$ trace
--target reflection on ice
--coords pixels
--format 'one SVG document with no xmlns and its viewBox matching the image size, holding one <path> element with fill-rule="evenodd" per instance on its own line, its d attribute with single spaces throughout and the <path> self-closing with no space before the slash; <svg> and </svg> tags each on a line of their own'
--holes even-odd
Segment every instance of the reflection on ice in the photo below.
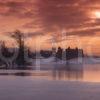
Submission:
<svg viewBox="0 0 100 100">
<path fill-rule="evenodd" d="M 15 76 L 32 76 L 34 78 L 39 78 L 43 79 L 41 78 L 45 79 L 43 78 L 47 79 L 58 80 L 82 80 L 83 74 L 83 67 L 81 63 L 81 65 L 77 64 L 79 65 L 75 64 L 77 65 L 73 64 L 75 65 L 71 64 L 68 64 L 64 65 L 60 66 L 62 65 L 52 65 L 51 67 L 47 66 L 47 69 L 45 66 L 41 66 L 41 69 L 39 70 L 0 70 L 0 75 L 4 75 Z"/>
<path fill-rule="evenodd" d="M 53 62 L 52 59 L 49 59 L 49 62 L 45 60 L 45 63 L 42 58 L 40 65 L 41 64 L 40 66 L 31 66 L 32 68 L 32 70 L 0 70 L 0 75 L 1 75 L 0 77 L 5 76 L 23 76 L 21 77 L 26 76 L 24 77 L 29 76 L 33 79 L 36 78 L 50 80 L 57 80 L 70 81 L 68 80 L 73 81 L 81 81 L 96 82 L 100 82 L 100 78 L 99 80 L 100 74 L 100 64 L 98 63 L 99 64 L 91 63 L 86 63 L 86 59 L 85 61 L 82 62 L 84 63 L 76 63 L 75 64 L 76 60 L 75 61 L 73 60 L 67 63 L 61 62 L 63 61 Z M 36 68 L 37 67 L 39 68 Z"/>
</svg>

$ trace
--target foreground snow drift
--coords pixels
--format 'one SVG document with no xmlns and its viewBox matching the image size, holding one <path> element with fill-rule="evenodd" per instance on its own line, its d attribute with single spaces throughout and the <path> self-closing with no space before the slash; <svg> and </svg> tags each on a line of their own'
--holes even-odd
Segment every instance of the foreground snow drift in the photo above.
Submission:
<svg viewBox="0 0 100 100">
<path fill-rule="evenodd" d="M 41 79 L 34 79 L 31 77 L 0 77 L 0 100 L 31 100 L 100 100 L 100 84 L 90 83 L 73 82 L 56 81 L 52 81 Z"/>
</svg>

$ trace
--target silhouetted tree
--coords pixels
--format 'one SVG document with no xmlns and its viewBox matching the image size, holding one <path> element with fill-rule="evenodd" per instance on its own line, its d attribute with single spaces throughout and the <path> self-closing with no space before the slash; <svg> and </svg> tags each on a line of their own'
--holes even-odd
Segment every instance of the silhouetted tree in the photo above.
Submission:
<svg viewBox="0 0 100 100">
<path fill-rule="evenodd" d="M 13 52 L 12 54 L 6 46 L 4 41 L 2 41 L 0 47 L 1 48 L 0 51 L 0 61 L 3 62 L 1 63 L 6 65 L 6 69 L 12 67 L 11 65 L 10 67 L 10 63 L 11 59 L 9 62 L 8 58 L 9 60 L 11 56 L 12 58 L 13 54 Z"/>
<path fill-rule="evenodd" d="M 46 50 L 41 50 L 40 52 L 41 56 L 45 57 L 43 58 L 48 58 L 52 55 L 52 51 Z"/>
<path fill-rule="evenodd" d="M 25 65 L 24 51 L 25 49 L 24 40 L 24 36 L 22 32 L 18 30 L 16 30 L 11 36 L 14 40 L 15 38 L 16 43 L 17 41 L 19 51 L 18 56 L 16 60 L 17 64 L 20 65 Z"/>
<path fill-rule="evenodd" d="M 64 50 L 60 47 L 59 46 L 56 54 L 56 58 L 61 59 L 62 59 L 63 51 Z"/>
<path fill-rule="evenodd" d="M 82 49 L 78 49 L 77 46 L 75 49 L 71 49 L 69 46 L 65 51 L 66 51 L 66 56 L 67 60 L 75 58 L 76 58 L 80 57 L 78 56 L 83 57 L 84 54 Z"/>
</svg>

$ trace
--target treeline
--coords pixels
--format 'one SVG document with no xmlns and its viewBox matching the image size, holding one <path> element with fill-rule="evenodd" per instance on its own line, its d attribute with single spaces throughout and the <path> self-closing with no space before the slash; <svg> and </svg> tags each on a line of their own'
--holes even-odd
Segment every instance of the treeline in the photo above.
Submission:
<svg viewBox="0 0 100 100">
<path fill-rule="evenodd" d="M 10 67 L 11 69 L 14 68 L 25 69 L 27 65 L 31 65 L 32 64 L 28 61 L 30 58 L 34 59 L 33 60 L 37 58 L 37 53 L 35 52 L 31 52 L 29 48 L 25 45 L 25 38 L 23 34 L 24 33 L 22 33 L 18 30 L 14 32 L 9 36 L 12 38 L 16 41 L 17 45 L 17 48 L 13 47 L 15 48 L 10 48 L 6 47 L 5 42 L 1 42 L 0 47 L 0 66 L 3 65 L 5 65 L 5 68 L 9 69 Z M 47 58 L 53 56 L 57 59 L 66 60 L 67 60 L 79 57 L 83 57 L 84 55 L 83 50 L 81 49 L 77 49 L 79 48 L 71 49 L 69 46 L 67 49 L 63 49 L 60 47 L 56 48 L 58 49 L 54 48 L 51 50 L 41 50 L 40 52 L 40 56 L 45 57 L 43 58 Z M 17 65 L 17 67 L 14 66 Z M 28 57 L 29 59 L 27 59 Z"/>
<path fill-rule="evenodd" d="M 14 66 L 17 65 L 17 68 L 23 68 L 21 69 L 26 68 L 26 66 L 30 64 L 27 60 L 26 61 L 25 55 L 28 57 L 32 57 L 31 54 L 32 54 L 29 49 L 29 47 L 28 49 L 25 45 L 25 41 L 24 38 L 25 40 L 23 33 L 22 33 L 18 30 L 15 31 L 15 32 L 10 35 L 10 37 L 14 39 L 15 40 L 17 44 L 17 48 L 13 47 L 15 48 L 9 48 L 4 44 L 6 43 L 1 41 L 0 48 L 0 65 L 5 65 L 5 68 L 9 69 L 10 67 L 11 69 L 16 67 Z"/>
<path fill-rule="evenodd" d="M 40 54 L 42 54 L 40 55 L 46 58 L 53 56 L 55 56 L 56 59 L 65 60 L 69 60 L 74 58 L 83 57 L 84 55 L 83 50 L 82 49 L 78 49 L 77 47 L 74 49 L 73 49 L 69 47 L 67 49 L 63 49 L 60 47 L 58 47 L 56 51 L 56 48 L 55 51 L 51 50 L 53 51 L 47 50 L 41 50 Z M 54 55 L 54 53 L 55 53 L 55 54 Z"/>
</svg>

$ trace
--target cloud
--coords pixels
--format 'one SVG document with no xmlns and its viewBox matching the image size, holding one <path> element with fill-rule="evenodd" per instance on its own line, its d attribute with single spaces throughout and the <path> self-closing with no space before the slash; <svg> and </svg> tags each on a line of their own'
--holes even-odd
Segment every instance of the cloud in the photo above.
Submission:
<svg viewBox="0 0 100 100">
<path fill-rule="evenodd" d="M 96 1 L 98 0 L 92 1 L 92 3 L 88 0 L 88 3 L 86 4 L 87 1 L 83 0 L 38 0 L 37 6 L 38 10 L 37 13 L 31 22 L 27 23 L 22 27 L 27 28 L 39 29 L 40 31 L 44 31 L 46 33 L 50 32 L 54 33 L 55 31 L 56 35 L 58 31 L 63 31 L 63 29 L 67 31 L 65 32 L 69 32 L 69 36 L 71 34 L 83 36 L 86 35 L 95 35 L 93 34 L 99 30 L 97 29 L 94 30 L 94 29 L 98 24 L 99 26 L 100 21 L 96 19 L 95 20 L 89 17 L 91 16 L 88 15 L 88 11 L 92 10 L 90 9 L 95 9 L 97 3 L 99 4 L 100 2 Z M 73 33 L 68 31 L 68 30 L 72 29 L 73 29 Z M 88 27 L 91 27 L 91 29 L 89 28 L 88 30 Z M 94 32 L 91 31 L 95 30 L 94 31 Z M 85 29 L 87 30 L 84 30 Z"/>
<path fill-rule="evenodd" d="M 100 23 L 100 20 L 98 19 L 93 19 L 89 16 L 88 12 L 95 9 L 100 9 L 100 1 L 98 0 L 28 0 L 30 1 L 24 0 L 0 0 L 0 16 L 3 17 L 7 17 L 11 16 L 15 18 L 24 19 L 28 18 L 29 20 L 29 22 L 22 22 L 24 23 L 22 26 L 23 29 L 32 30 L 33 28 L 33 32 L 40 33 L 45 33 L 44 35 L 51 32 L 53 34 L 58 34 L 58 32 L 63 32 L 61 31 L 66 30 L 67 34 L 70 35 L 88 36 L 93 35 L 100 30 L 96 27 L 98 27 Z M 74 31 L 69 31 L 72 30 Z"/>
<path fill-rule="evenodd" d="M 33 17 L 36 9 L 35 8 L 35 4 L 37 3 L 33 2 L 30 1 L 28 2 L 25 0 L 18 1 L 12 0 L 13 1 L 7 0 L 9 1 L 4 2 L 0 0 L 0 10 L 1 8 L 0 15 L 3 16 L 12 16 L 19 17 L 20 19 L 20 17 L 24 18 L 25 17 Z"/>
</svg>

